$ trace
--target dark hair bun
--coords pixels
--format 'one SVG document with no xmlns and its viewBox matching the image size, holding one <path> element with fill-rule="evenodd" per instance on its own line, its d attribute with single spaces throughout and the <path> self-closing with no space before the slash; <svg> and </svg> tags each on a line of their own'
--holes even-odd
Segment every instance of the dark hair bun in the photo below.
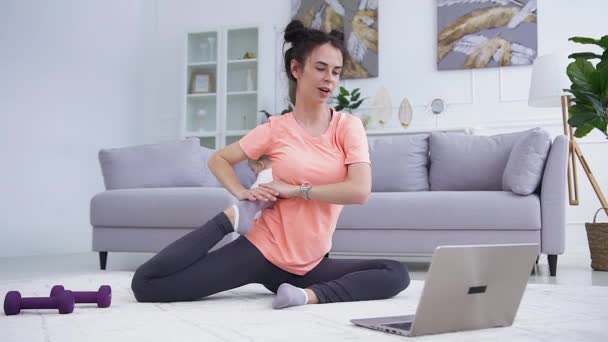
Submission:
<svg viewBox="0 0 608 342">
<path fill-rule="evenodd" d="M 339 41 L 343 42 L 344 40 L 344 33 L 341 31 L 333 29 L 329 34 L 329 35 L 334 37 Z"/>
<path fill-rule="evenodd" d="M 291 42 L 289 43 L 295 44 L 306 39 L 309 33 L 307 28 L 303 24 L 300 20 L 292 20 L 287 26 L 285 30 L 284 38 L 286 42 Z"/>
</svg>

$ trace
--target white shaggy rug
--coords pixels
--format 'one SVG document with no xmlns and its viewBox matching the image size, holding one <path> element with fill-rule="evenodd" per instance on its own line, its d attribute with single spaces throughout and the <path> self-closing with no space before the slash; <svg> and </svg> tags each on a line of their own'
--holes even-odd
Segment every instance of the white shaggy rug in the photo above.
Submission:
<svg viewBox="0 0 608 342">
<path fill-rule="evenodd" d="M 131 272 L 99 272 L 84 274 L 59 275 L 49 277 L 0 283 L 0 296 L 11 290 L 19 290 L 23 296 L 48 296 L 53 284 L 62 284 L 68 289 L 92 291 L 104 284 L 111 285 L 113 292 L 112 305 L 106 309 L 98 309 L 94 304 L 78 304 L 73 314 L 61 315 L 54 310 L 29 310 L 15 316 L 0 315 L 0 341 L 52 342 L 87 341 L 197 341 L 305 341 L 309 342 L 332 341 L 401 341 L 408 338 L 356 327 L 348 321 L 352 318 L 398 315 L 414 313 L 423 285 L 422 281 L 413 281 L 410 287 L 397 296 L 388 300 L 303 306 L 281 310 L 271 310 L 272 294 L 260 285 L 249 285 L 195 302 L 160 304 L 136 303 L 130 288 Z M 608 287 L 574 287 L 559 285 L 531 285 L 527 289 L 513 327 L 416 337 L 420 341 L 608 341 Z"/>
</svg>

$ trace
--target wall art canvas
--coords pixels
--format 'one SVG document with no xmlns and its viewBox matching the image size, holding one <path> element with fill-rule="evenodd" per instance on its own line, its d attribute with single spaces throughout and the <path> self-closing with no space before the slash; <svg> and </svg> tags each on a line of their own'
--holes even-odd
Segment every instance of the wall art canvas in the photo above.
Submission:
<svg viewBox="0 0 608 342">
<path fill-rule="evenodd" d="M 537 54 L 537 23 L 538 17 L 537 0 L 437 0 L 437 64 L 439 70 L 484 68 L 505 66 L 528 65 L 532 64 Z"/>
<path fill-rule="evenodd" d="M 343 32 L 347 48 L 351 56 L 351 61 L 347 62 L 344 67 L 343 79 L 367 78 L 378 77 L 378 0 L 292 0 L 292 18 L 301 20 L 306 27 L 318 29 L 328 32 L 335 29 Z"/>
</svg>

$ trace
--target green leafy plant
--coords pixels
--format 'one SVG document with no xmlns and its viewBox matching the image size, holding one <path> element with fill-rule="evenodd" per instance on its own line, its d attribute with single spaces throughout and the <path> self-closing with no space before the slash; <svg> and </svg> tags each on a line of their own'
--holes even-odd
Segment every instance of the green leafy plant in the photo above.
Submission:
<svg viewBox="0 0 608 342">
<path fill-rule="evenodd" d="M 281 113 L 276 115 L 283 115 L 285 114 L 293 111 L 293 107 L 292 104 L 295 105 L 296 82 L 290 79 L 288 85 L 288 94 L 289 100 L 288 107 L 280 112 Z M 272 114 L 265 110 L 263 110 L 259 111 L 265 114 L 267 119 L 271 116 L 275 115 L 276 114 Z"/>
<path fill-rule="evenodd" d="M 360 88 L 356 88 L 349 92 L 344 86 L 340 86 L 339 90 L 339 94 L 334 99 L 338 104 L 334 107 L 336 111 L 340 111 L 344 110 L 348 112 L 351 112 L 359 107 L 363 103 L 366 98 L 360 98 L 361 93 L 360 92 Z"/>
<path fill-rule="evenodd" d="M 291 104 L 289 104 L 287 108 L 281 111 L 280 115 L 283 115 L 292 111 L 293 111 L 293 108 Z M 270 118 L 268 117 L 272 116 L 274 115 L 265 110 L 261 110 L 260 112 L 264 113 L 266 116 L 266 118 Z"/>
<path fill-rule="evenodd" d="M 564 89 L 572 95 L 573 105 L 569 108 L 570 116 L 568 122 L 571 126 L 576 128 L 574 135 L 579 138 L 585 136 L 594 129 L 599 129 L 608 139 L 607 125 L 608 127 L 608 34 L 599 39 L 584 37 L 572 37 L 568 40 L 576 43 L 596 45 L 603 49 L 603 53 L 599 54 L 588 52 L 573 53 L 567 57 L 575 59 L 575 61 L 569 64 L 567 68 L 567 74 L 572 83 L 570 89 Z M 594 66 L 590 60 L 594 60 L 599 58 L 599 62 Z"/>
</svg>

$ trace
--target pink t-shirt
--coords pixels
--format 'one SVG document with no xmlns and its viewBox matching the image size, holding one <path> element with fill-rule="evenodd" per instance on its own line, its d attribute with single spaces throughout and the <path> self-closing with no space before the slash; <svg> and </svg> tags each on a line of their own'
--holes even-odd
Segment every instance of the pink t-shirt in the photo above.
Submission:
<svg viewBox="0 0 608 342">
<path fill-rule="evenodd" d="M 337 183 L 345 180 L 348 164 L 361 162 L 370 163 L 367 139 L 361 120 L 347 113 L 334 112 L 328 129 L 323 135 L 314 137 L 307 133 L 297 122 L 291 112 L 277 117 L 271 117 L 268 123 L 257 126 L 239 141 L 241 147 L 249 158 L 257 159 L 262 155 L 267 155 L 271 158 L 273 178 L 279 178 L 289 184 L 298 185 L 308 182 L 315 186 Z M 312 200 L 308 201 L 301 197 L 286 199 L 279 199 L 272 208 L 264 209 L 259 219 L 255 220 L 253 227 L 246 237 L 257 247 L 270 262 L 284 270 L 294 274 L 303 275 L 319 264 L 325 254 L 331 250 L 332 237 L 338 218 L 343 206 Z"/>
</svg>

